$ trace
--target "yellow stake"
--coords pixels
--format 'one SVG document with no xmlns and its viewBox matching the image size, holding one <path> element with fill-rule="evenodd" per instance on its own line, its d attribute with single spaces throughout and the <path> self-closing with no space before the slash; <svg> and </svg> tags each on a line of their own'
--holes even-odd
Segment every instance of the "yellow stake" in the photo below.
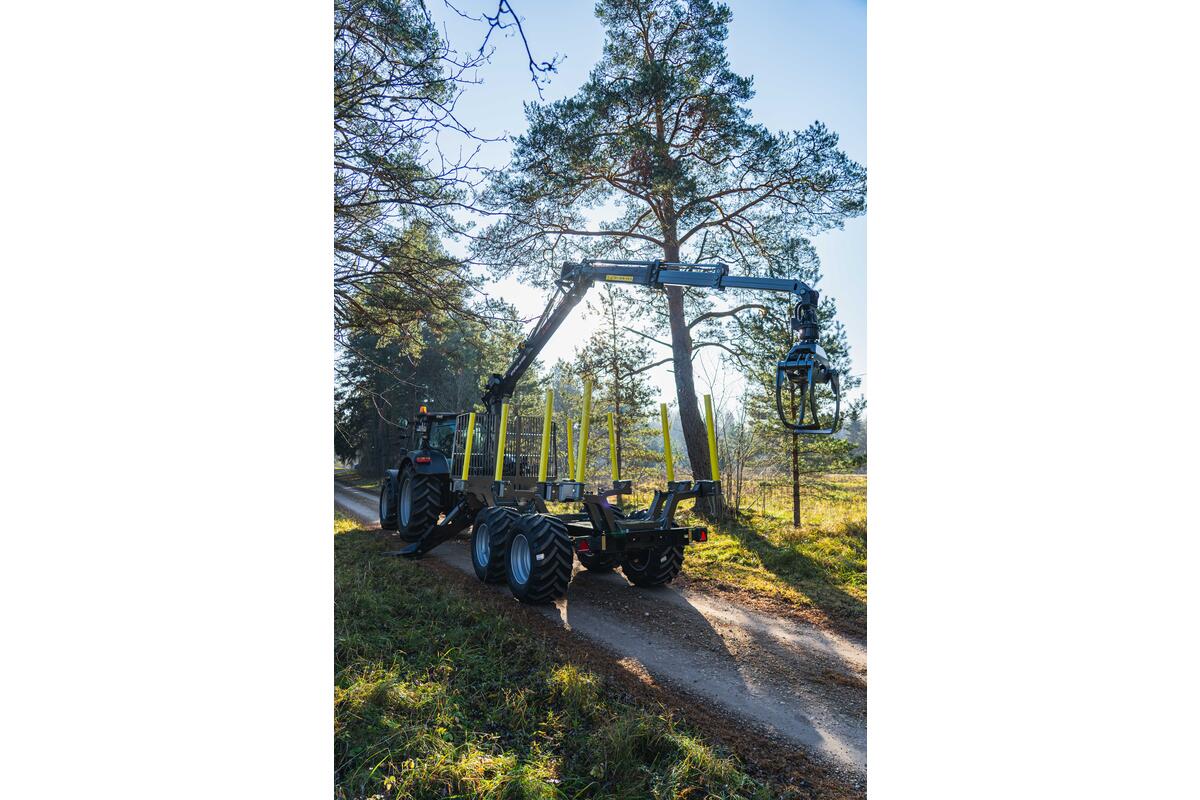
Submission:
<svg viewBox="0 0 1200 800">
<path fill-rule="evenodd" d="M 507 426 L 509 414 L 509 403 L 503 403 L 502 408 L 500 424 L 497 447 L 497 453 L 495 465 L 495 482 L 501 482 L 503 474 L 504 455 L 506 440 Z"/>
<path fill-rule="evenodd" d="M 573 422 L 569 417 L 566 421 L 566 442 L 568 474 L 568 480 L 573 480 L 575 472 L 575 467 L 573 441 Z"/>
<path fill-rule="evenodd" d="M 475 412 L 471 412 L 469 418 L 464 451 L 464 460 L 462 472 L 462 480 L 466 481 L 468 477 L 473 444 L 476 418 Z"/>
<path fill-rule="evenodd" d="M 714 482 L 719 480 L 719 471 L 718 464 L 717 445 L 712 407 L 712 400 L 710 395 L 704 395 L 705 408 L 708 438 L 711 478 Z"/>
<path fill-rule="evenodd" d="M 607 416 L 608 422 L 608 429 L 610 444 L 610 454 L 611 472 L 612 480 L 615 482 L 619 480 L 619 475 L 617 454 L 616 437 L 613 412 L 608 412 Z"/>
<path fill-rule="evenodd" d="M 580 434 L 579 452 L 576 462 L 577 475 L 576 482 L 584 483 L 588 438 L 590 426 L 592 381 L 589 377 L 584 384 L 583 409 Z"/>
<path fill-rule="evenodd" d="M 670 438 L 668 416 L 668 412 L 666 403 L 660 403 L 660 413 L 663 439 L 666 473 L 668 482 L 672 482 L 675 480 Z"/>
<path fill-rule="evenodd" d="M 543 483 L 547 480 L 548 470 L 548 462 L 552 423 L 553 401 L 553 390 L 548 388 L 546 392 L 546 400 L 542 438 L 539 467 L 538 481 Z"/>
</svg>

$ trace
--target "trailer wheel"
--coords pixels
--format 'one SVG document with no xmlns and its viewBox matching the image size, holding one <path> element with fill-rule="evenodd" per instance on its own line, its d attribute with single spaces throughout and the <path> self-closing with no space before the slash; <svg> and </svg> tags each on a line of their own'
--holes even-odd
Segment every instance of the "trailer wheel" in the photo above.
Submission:
<svg viewBox="0 0 1200 800">
<path fill-rule="evenodd" d="M 483 582 L 499 582 L 505 579 L 507 572 L 507 561 L 509 544 L 521 516 L 511 507 L 491 507 L 480 512 L 476 518 L 471 539 L 471 550 L 472 564 L 477 577 Z"/>
<path fill-rule="evenodd" d="M 642 550 L 626 551 L 622 558 L 621 564 L 622 572 L 634 585 L 645 587 L 658 587 L 670 582 L 680 573 L 684 556 L 683 544 Z"/>
<path fill-rule="evenodd" d="M 420 474 L 409 464 L 400 472 L 396 495 L 396 529 L 404 540 L 411 542 L 418 540 L 436 523 L 447 504 L 449 485 L 446 476 Z"/>
<path fill-rule="evenodd" d="M 583 552 L 577 554 L 580 562 L 584 568 L 591 572 L 610 572 L 618 565 L 618 557 L 612 553 L 599 553 Z"/>
<path fill-rule="evenodd" d="M 390 469 L 381 484 L 379 502 L 379 511 L 380 527 L 385 530 L 397 530 L 396 491 L 395 471 Z"/>
<path fill-rule="evenodd" d="M 572 572 L 573 563 L 572 548 L 565 523 L 555 516 L 543 514 L 527 514 L 520 517 L 520 523 L 509 546 L 508 561 L 508 584 L 514 596 L 521 602 L 533 604 L 550 602 L 565 596 Z"/>
</svg>

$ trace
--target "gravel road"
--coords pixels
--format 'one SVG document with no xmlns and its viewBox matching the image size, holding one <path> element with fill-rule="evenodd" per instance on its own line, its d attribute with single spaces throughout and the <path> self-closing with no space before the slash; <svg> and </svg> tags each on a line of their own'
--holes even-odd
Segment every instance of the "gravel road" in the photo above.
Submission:
<svg viewBox="0 0 1200 800">
<path fill-rule="evenodd" d="M 620 656 L 635 660 L 653 677 L 705 703 L 713 704 L 740 721 L 804 749 L 856 785 L 866 781 L 866 644 L 795 620 L 774 616 L 696 591 L 673 588 L 643 589 L 630 585 L 619 572 L 593 575 L 577 566 L 567 597 L 553 606 L 531 608 Z M 335 482 L 335 504 L 345 512 L 370 525 L 378 525 L 377 497 L 373 494 Z M 452 539 L 427 554 L 473 576 L 466 539 Z M 494 590 L 508 594 L 507 587 L 499 584 Z"/>
</svg>

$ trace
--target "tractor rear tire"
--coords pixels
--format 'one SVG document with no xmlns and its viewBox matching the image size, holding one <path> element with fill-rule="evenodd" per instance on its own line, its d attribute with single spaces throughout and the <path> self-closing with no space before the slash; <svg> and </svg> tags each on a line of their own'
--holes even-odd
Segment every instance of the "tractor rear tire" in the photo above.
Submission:
<svg viewBox="0 0 1200 800">
<path fill-rule="evenodd" d="M 662 547 L 656 547 L 643 550 L 625 551 L 621 561 L 621 568 L 624 575 L 635 585 L 642 587 L 658 587 L 670 582 L 680 573 L 684 557 L 684 545 L 673 545 Z"/>
<path fill-rule="evenodd" d="M 565 523 L 555 516 L 535 513 L 521 516 L 519 525 L 509 546 L 508 559 L 508 584 L 514 596 L 522 603 L 539 604 L 551 602 L 565 596 L 571 578 L 573 565 L 572 546 Z"/>
<path fill-rule="evenodd" d="M 397 485 L 390 469 L 381 484 L 379 502 L 379 513 L 380 527 L 385 530 L 397 531 Z"/>
<path fill-rule="evenodd" d="M 417 473 L 413 466 L 408 465 L 400 472 L 396 495 L 397 530 L 404 541 L 413 542 L 418 540 L 436 523 L 448 504 L 449 484 L 447 476 Z"/>
<path fill-rule="evenodd" d="M 610 572 L 616 567 L 619 562 L 618 555 L 611 553 L 601 553 L 581 552 L 577 554 L 581 565 L 590 572 L 595 572 L 599 573 Z"/>
<path fill-rule="evenodd" d="M 470 543 L 472 563 L 476 575 L 481 581 L 489 583 L 501 582 L 506 579 L 509 543 L 519 523 L 520 515 L 515 509 L 508 507 L 492 507 L 481 510 L 476 517 Z"/>
</svg>

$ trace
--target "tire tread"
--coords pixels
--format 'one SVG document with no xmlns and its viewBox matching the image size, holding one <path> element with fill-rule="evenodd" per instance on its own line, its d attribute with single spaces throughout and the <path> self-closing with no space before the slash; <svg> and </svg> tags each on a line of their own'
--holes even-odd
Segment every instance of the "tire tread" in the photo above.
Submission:
<svg viewBox="0 0 1200 800">
<path fill-rule="evenodd" d="M 681 571 L 684 555 L 684 545 L 675 545 L 668 547 L 657 547 L 649 550 L 648 562 L 645 568 L 639 569 L 631 564 L 627 557 L 622 558 L 621 566 L 623 574 L 635 585 L 642 587 L 658 587 L 671 582 Z"/>
<path fill-rule="evenodd" d="M 531 604 L 540 604 L 550 602 L 565 596 L 573 570 L 573 550 L 565 522 L 554 516 L 541 514 L 527 514 L 521 516 L 521 530 L 529 541 L 532 559 L 529 581 L 524 587 L 519 587 L 509 578 L 510 589 L 519 601 Z M 539 554 L 543 555 L 541 562 L 535 557 Z"/>
<path fill-rule="evenodd" d="M 432 475 L 416 473 L 410 466 L 400 473 L 398 482 L 395 488 L 396 528 L 404 540 L 410 542 L 417 541 L 435 524 L 447 505 L 449 490 L 448 479 L 443 475 Z M 413 494 L 412 509 L 409 525 L 405 527 L 400 525 L 399 508 L 404 477 L 410 471 L 413 484 Z"/>
<path fill-rule="evenodd" d="M 521 517 L 516 510 L 508 507 L 496 506 L 482 510 L 476 518 L 470 543 L 472 563 L 477 576 L 486 583 L 496 583 L 504 581 L 507 575 L 508 553 L 509 543 Z M 474 552 L 474 539 L 477 528 L 483 524 L 487 524 L 491 541 L 489 564 L 483 570 L 475 563 Z"/>
</svg>

